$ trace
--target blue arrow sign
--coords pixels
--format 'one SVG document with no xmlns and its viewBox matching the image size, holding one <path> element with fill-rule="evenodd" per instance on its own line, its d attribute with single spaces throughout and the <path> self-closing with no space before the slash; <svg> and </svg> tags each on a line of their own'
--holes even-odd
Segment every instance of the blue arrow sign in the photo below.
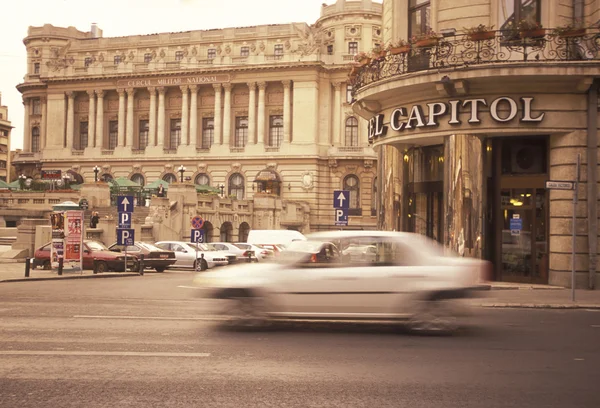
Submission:
<svg viewBox="0 0 600 408">
<path fill-rule="evenodd" d="M 118 228 L 131 228 L 132 217 L 132 213 L 130 212 L 121 212 L 119 213 L 118 214 Z"/>
<path fill-rule="evenodd" d="M 117 229 L 117 245 L 124 245 L 129 246 L 134 245 L 135 238 L 134 235 L 134 229 Z"/>
<path fill-rule="evenodd" d="M 133 196 L 118 196 L 117 199 L 117 204 L 118 212 L 121 213 L 128 213 L 133 212 L 134 208 L 134 203 Z"/>
<path fill-rule="evenodd" d="M 192 229 L 191 232 L 190 236 L 191 238 L 191 242 L 196 243 L 204 243 L 205 241 L 205 231 L 201 229 Z"/>
<path fill-rule="evenodd" d="M 335 190 L 333 196 L 333 207 L 335 208 L 339 208 L 348 209 L 350 204 L 349 201 L 350 196 L 350 192 L 346 190 Z"/>
<path fill-rule="evenodd" d="M 334 224 L 337 226 L 347 226 L 348 224 L 348 209 L 335 209 L 335 215 Z"/>
</svg>

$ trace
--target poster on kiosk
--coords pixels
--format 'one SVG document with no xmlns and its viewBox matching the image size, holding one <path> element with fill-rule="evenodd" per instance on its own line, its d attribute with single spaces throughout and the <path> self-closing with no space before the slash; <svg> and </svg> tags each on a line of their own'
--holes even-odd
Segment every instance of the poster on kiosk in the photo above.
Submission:
<svg viewBox="0 0 600 408">
<path fill-rule="evenodd" d="M 76 269 L 83 270 L 83 211 L 73 210 L 66 212 L 66 225 L 67 229 L 65 239 L 64 264 Z"/>
<path fill-rule="evenodd" d="M 60 211 L 55 211 L 50 215 L 51 221 L 52 234 L 51 257 L 51 269 L 57 269 L 59 265 L 59 259 L 63 258 L 64 252 L 65 221 L 64 216 L 64 212 Z"/>
</svg>

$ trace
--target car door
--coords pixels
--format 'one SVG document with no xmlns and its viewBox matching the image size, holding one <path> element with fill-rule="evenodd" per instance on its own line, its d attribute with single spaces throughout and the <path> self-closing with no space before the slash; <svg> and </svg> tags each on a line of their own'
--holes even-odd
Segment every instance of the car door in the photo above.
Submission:
<svg viewBox="0 0 600 408">
<path fill-rule="evenodd" d="M 192 267 L 195 260 L 195 252 L 191 253 L 184 245 L 177 243 L 171 243 L 171 249 L 175 254 L 177 261 L 175 266 L 186 267 Z"/>
</svg>

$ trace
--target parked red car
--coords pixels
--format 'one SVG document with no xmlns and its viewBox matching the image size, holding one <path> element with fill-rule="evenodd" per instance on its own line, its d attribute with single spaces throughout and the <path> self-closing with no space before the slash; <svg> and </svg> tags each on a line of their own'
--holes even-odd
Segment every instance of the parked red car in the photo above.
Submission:
<svg viewBox="0 0 600 408">
<path fill-rule="evenodd" d="M 92 271 L 95 258 L 97 261 L 97 273 L 111 271 L 123 272 L 125 269 L 125 258 L 124 254 L 110 251 L 105 245 L 100 242 L 91 240 L 85 240 L 83 246 L 83 269 Z M 51 265 L 50 255 L 51 243 L 45 245 L 36 249 L 32 264 L 32 268 L 41 267 L 44 269 L 50 269 Z M 128 254 L 127 259 L 127 269 L 137 271 L 138 269 L 137 256 Z"/>
</svg>

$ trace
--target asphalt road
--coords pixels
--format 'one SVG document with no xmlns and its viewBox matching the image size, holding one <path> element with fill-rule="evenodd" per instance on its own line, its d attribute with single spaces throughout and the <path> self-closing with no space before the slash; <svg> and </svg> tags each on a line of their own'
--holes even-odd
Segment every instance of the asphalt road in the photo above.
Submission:
<svg viewBox="0 0 600 408">
<path fill-rule="evenodd" d="M 172 272 L 128 278 L 12 283 L 0 283 L 0 407 L 417 407 L 600 407 L 600 311 L 487 309 L 476 314 L 477 327 L 453 337 L 414 337 L 385 326 L 322 325 L 283 325 L 267 331 L 242 333 L 215 329 L 215 323 L 207 318 L 205 303 L 193 297 L 190 272 Z"/>
</svg>

